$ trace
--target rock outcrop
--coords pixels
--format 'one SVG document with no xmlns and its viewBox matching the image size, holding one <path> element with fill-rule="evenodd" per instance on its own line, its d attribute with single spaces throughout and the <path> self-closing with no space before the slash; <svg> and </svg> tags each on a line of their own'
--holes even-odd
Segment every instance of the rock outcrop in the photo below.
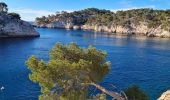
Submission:
<svg viewBox="0 0 170 100">
<path fill-rule="evenodd" d="M 98 32 L 107 32 L 118 35 L 141 35 L 151 37 L 163 37 L 170 38 L 170 32 L 163 29 L 160 26 L 156 28 L 149 28 L 143 23 L 140 24 L 136 26 L 129 27 L 117 26 L 108 26 L 92 25 L 85 25 L 81 26 L 81 29 L 88 30 L 92 30 Z"/>
<path fill-rule="evenodd" d="M 170 100 L 170 90 L 169 90 L 165 92 L 161 95 L 161 97 L 157 99 L 160 100 Z"/>
<path fill-rule="evenodd" d="M 90 30 L 98 32 L 106 32 L 111 33 L 117 35 L 135 35 L 139 36 L 141 35 L 151 37 L 155 37 L 170 38 L 170 32 L 163 29 L 159 26 L 160 27 L 154 28 L 148 28 L 146 24 L 148 23 L 141 23 L 138 25 L 137 26 L 133 25 L 131 27 L 117 26 L 113 25 L 109 26 L 99 25 L 91 25 L 87 24 L 78 26 L 79 25 L 74 25 L 74 23 L 69 23 L 62 21 L 57 21 L 49 24 L 38 25 L 34 25 L 38 27 L 54 28 L 58 28 L 71 29 L 75 29 Z"/>
<path fill-rule="evenodd" d="M 38 32 L 36 32 L 33 26 L 29 23 L 16 18 L 13 16 L 9 15 L 6 13 L 0 13 L 0 37 L 36 37 L 40 36 Z"/>
<path fill-rule="evenodd" d="M 115 13 L 111 12 L 111 11 L 95 9 L 96 8 L 90 8 L 92 9 L 87 9 L 79 11 L 77 11 L 69 13 L 66 12 L 54 15 L 50 15 L 47 17 L 44 16 L 40 18 L 36 18 L 36 22 L 35 26 L 39 27 L 56 28 L 76 29 L 88 30 L 92 30 L 98 32 L 107 32 L 118 35 L 142 35 L 150 37 L 161 37 L 170 38 L 170 10 L 163 10 L 143 9 L 134 9 L 127 11 L 119 11 Z"/>
</svg>

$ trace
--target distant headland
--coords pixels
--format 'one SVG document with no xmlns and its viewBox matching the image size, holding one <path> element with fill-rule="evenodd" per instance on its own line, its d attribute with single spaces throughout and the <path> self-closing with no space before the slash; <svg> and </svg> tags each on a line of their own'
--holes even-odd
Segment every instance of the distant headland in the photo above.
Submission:
<svg viewBox="0 0 170 100">
<path fill-rule="evenodd" d="M 59 12 L 53 15 L 49 15 L 48 17 L 43 16 L 36 19 L 35 27 L 57 28 L 76 29 L 91 30 L 99 32 L 107 32 L 118 35 L 141 35 L 151 37 L 161 37 L 170 38 L 170 10 L 154 10 L 149 8 L 137 9 L 132 9 L 130 10 L 113 12 L 108 10 L 94 8 L 90 8 L 82 10 L 71 12 L 70 13 L 65 11 Z"/>
</svg>

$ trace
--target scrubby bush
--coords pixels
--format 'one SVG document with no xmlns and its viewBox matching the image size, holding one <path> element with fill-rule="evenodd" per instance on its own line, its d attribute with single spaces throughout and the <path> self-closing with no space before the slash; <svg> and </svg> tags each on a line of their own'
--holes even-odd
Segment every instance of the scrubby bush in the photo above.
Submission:
<svg viewBox="0 0 170 100">
<path fill-rule="evenodd" d="M 16 13 L 12 12 L 14 13 L 9 13 L 7 14 L 11 16 L 15 19 L 21 19 L 20 15 Z"/>
<path fill-rule="evenodd" d="M 136 85 L 135 85 L 128 87 L 125 91 L 126 96 L 127 94 L 128 100 L 149 100 L 149 96 L 141 89 Z"/>
</svg>

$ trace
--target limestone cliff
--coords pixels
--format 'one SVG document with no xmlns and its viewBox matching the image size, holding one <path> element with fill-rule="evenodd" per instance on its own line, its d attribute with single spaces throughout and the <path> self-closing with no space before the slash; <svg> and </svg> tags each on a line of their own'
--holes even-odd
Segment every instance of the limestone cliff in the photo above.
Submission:
<svg viewBox="0 0 170 100">
<path fill-rule="evenodd" d="M 151 37 L 159 37 L 170 38 L 170 32 L 165 30 L 161 28 L 161 26 L 154 28 L 148 28 L 146 24 L 148 23 L 140 23 L 140 24 L 135 26 L 135 25 L 130 26 L 132 27 L 126 27 L 118 25 L 119 26 L 110 25 L 112 26 L 96 25 L 91 25 L 87 24 L 78 26 L 79 25 L 74 25 L 74 23 L 67 23 L 63 21 L 57 21 L 49 24 L 39 25 L 36 26 L 38 27 L 55 28 L 60 28 L 71 29 L 75 29 L 90 30 L 98 32 L 106 32 L 111 33 L 117 35 L 136 35 L 140 36 L 141 35 Z"/>
<path fill-rule="evenodd" d="M 136 26 L 133 25 L 132 27 L 115 26 L 114 25 L 110 26 L 106 26 L 94 25 L 87 25 L 89 24 L 81 26 L 81 29 L 90 30 L 92 30 L 98 32 L 107 32 L 118 35 L 136 35 L 140 36 L 141 35 L 151 37 L 163 37 L 170 38 L 170 32 L 165 30 L 161 28 L 161 26 L 154 28 L 148 28 L 146 24 L 142 23 Z"/>
<path fill-rule="evenodd" d="M 6 13 L 0 13 L 0 37 L 35 37 L 39 36 L 39 33 L 35 31 L 34 27 L 30 24 L 29 23 L 16 18 L 13 16 Z"/>
<path fill-rule="evenodd" d="M 117 11 L 116 13 L 106 10 L 101 10 L 93 8 L 89 8 L 84 10 L 72 12 L 73 13 L 68 13 L 66 12 L 55 15 L 51 15 L 47 17 L 38 18 L 37 17 L 35 26 L 39 27 L 56 28 L 78 29 L 87 30 L 91 30 L 99 32 L 107 32 L 118 35 L 142 35 L 152 37 L 163 37 L 170 38 L 170 10 L 163 10 L 143 9 L 135 9 L 124 11 Z"/>
</svg>

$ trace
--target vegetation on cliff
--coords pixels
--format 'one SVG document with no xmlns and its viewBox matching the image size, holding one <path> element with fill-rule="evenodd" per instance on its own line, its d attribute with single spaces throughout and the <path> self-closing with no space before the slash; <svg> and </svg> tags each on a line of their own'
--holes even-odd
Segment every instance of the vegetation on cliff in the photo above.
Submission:
<svg viewBox="0 0 170 100">
<path fill-rule="evenodd" d="M 16 19 L 19 19 L 20 21 L 20 17 L 21 18 L 19 14 L 12 12 L 13 13 L 8 13 L 8 5 L 6 3 L 2 2 L 0 2 L 0 13 L 3 13 L 8 15 Z"/>
<path fill-rule="evenodd" d="M 3 11 L 4 13 L 8 12 L 8 7 L 6 3 L 2 2 L 0 2 L 0 10 L 1 14 Z"/>
<path fill-rule="evenodd" d="M 40 36 L 38 32 L 36 31 L 32 25 L 25 21 L 21 20 L 21 18 L 19 14 L 12 12 L 8 12 L 8 8 L 7 4 L 3 3 L 5 2 L 0 2 L 0 37 L 4 37 L 2 38 L 7 37 L 36 37 Z"/>
<path fill-rule="evenodd" d="M 63 18 L 65 18 L 68 23 L 72 23 L 75 25 L 82 25 L 86 24 L 93 25 L 100 25 L 111 26 L 115 26 L 119 25 L 121 26 L 130 28 L 135 25 L 139 25 L 141 23 L 145 23 L 148 27 L 149 28 L 155 28 L 160 26 L 163 29 L 170 31 L 170 10 L 155 10 L 148 8 L 139 9 L 135 9 L 123 11 L 112 12 L 108 10 L 102 10 L 95 8 L 89 8 L 84 10 L 78 11 L 76 11 L 69 13 L 65 11 L 61 12 L 62 13 L 57 12 L 56 15 L 50 15 L 47 17 L 44 16 L 39 18 L 36 18 L 36 22 L 39 24 L 47 24 L 53 22 L 57 21 L 55 20 L 60 20 Z"/>
<path fill-rule="evenodd" d="M 143 9 L 135 9 L 124 11 L 117 11 L 116 13 L 112 14 L 100 14 L 94 17 L 89 18 L 87 22 L 88 24 L 92 24 L 92 25 L 97 24 L 108 25 L 106 26 L 113 25 L 118 25 L 126 27 L 131 27 L 133 25 L 139 25 L 141 23 L 146 23 L 149 28 L 155 28 L 160 26 L 160 24 L 163 29 L 170 31 L 170 10 L 155 10 L 147 8 Z"/>
<path fill-rule="evenodd" d="M 149 100 L 149 96 L 141 89 L 136 85 L 135 85 L 128 87 L 125 91 L 125 92 L 128 98 L 128 100 Z"/>
<path fill-rule="evenodd" d="M 85 24 L 88 20 L 89 18 L 94 17 L 99 14 L 105 14 L 110 13 L 108 14 L 112 14 L 114 13 L 108 10 L 101 10 L 94 8 L 89 8 L 87 9 L 86 9 L 78 11 L 70 12 L 71 13 L 64 11 L 60 12 L 56 12 L 56 14 L 54 15 L 50 15 L 46 17 L 44 16 L 36 18 L 36 22 L 39 24 L 46 24 L 57 21 L 58 20 L 60 20 L 64 18 L 69 23 L 74 23 L 74 25 L 81 25 Z"/>
</svg>

